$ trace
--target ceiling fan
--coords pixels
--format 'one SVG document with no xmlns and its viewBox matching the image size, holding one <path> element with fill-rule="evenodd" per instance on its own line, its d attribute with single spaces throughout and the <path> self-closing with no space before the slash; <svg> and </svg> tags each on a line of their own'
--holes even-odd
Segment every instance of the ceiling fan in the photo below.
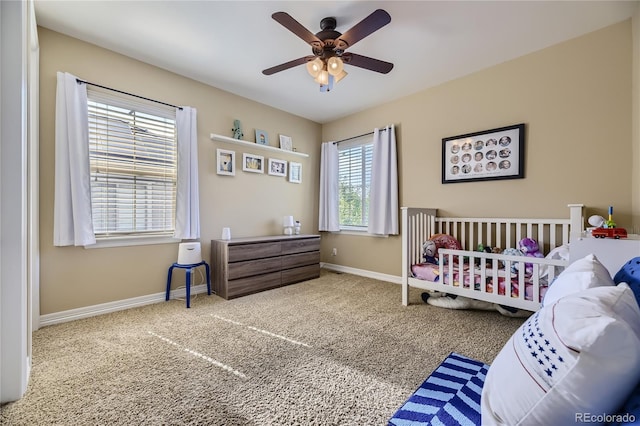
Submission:
<svg viewBox="0 0 640 426">
<path fill-rule="evenodd" d="M 266 75 L 271 75 L 299 65 L 306 64 L 307 70 L 320 86 L 320 91 L 331 91 L 334 82 L 340 81 L 347 73 L 343 69 L 345 64 L 385 74 L 391 71 L 394 65 L 388 62 L 345 51 L 356 43 L 389 23 L 392 19 L 387 12 L 381 9 L 377 9 L 372 13 L 343 34 L 335 30 L 337 22 L 335 17 L 328 17 L 321 20 L 320 25 L 321 31 L 315 34 L 311 32 L 285 12 L 276 12 L 271 17 L 311 46 L 313 54 L 289 61 L 261 71 Z"/>
</svg>

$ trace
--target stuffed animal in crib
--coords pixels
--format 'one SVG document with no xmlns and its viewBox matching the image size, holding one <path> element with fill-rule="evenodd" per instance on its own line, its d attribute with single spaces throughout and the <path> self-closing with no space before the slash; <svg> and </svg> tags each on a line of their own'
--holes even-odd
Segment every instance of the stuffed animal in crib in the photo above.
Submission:
<svg viewBox="0 0 640 426">
<path fill-rule="evenodd" d="M 545 256 L 539 251 L 539 247 L 537 241 L 531 238 L 524 238 L 519 241 L 519 249 L 523 252 L 525 256 L 530 257 L 542 258 Z M 529 263 L 525 263 L 526 272 L 530 274 L 533 270 L 533 264 Z"/>
<path fill-rule="evenodd" d="M 428 240 L 423 243 L 422 249 L 423 251 L 423 259 L 425 263 L 437 264 L 438 261 L 436 257 L 437 252 L 437 248 L 435 242 L 431 240 Z"/>
<path fill-rule="evenodd" d="M 447 234 L 433 234 L 430 239 L 424 242 L 422 247 L 424 262 L 436 264 L 438 263 L 439 253 L 440 248 L 461 250 L 462 247 L 459 241 L 452 236 Z"/>
<path fill-rule="evenodd" d="M 476 251 L 480 252 L 496 254 L 500 254 L 504 251 L 502 249 L 498 247 L 492 247 L 483 245 L 485 244 L 479 243 Z M 490 259 L 486 259 L 486 263 L 487 267 L 491 267 L 492 266 L 492 262 Z M 476 266 L 480 266 L 481 262 L 481 258 L 476 260 Z"/>
<path fill-rule="evenodd" d="M 531 238 L 524 238 L 519 241 L 519 247 L 522 252 L 527 256 L 540 258 L 545 257 L 539 252 L 539 247 L 537 241 Z"/>
<path fill-rule="evenodd" d="M 502 253 L 503 255 L 516 256 L 525 256 L 525 255 L 520 249 L 512 248 L 506 248 Z M 514 261 L 512 261 L 511 266 L 511 271 L 512 273 L 516 273 L 518 272 L 518 268 L 517 266 L 518 262 Z M 506 267 L 506 263 L 505 261 L 501 261 L 502 267 Z"/>
</svg>

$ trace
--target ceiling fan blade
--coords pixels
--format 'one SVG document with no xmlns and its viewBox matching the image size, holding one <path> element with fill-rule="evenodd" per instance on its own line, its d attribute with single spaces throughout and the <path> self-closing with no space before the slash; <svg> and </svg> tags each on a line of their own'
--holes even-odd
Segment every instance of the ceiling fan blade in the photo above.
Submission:
<svg viewBox="0 0 640 426">
<path fill-rule="evenodd" d="M 325 44 L 314 34 L 307 29 L 301 24 L 288 14 L 285 12 L 277 12 L 272 14 L 272 18 L 310 45 L 315 48 L 321 49 Z"/>
<path fill-rule="evenodd" d="M 347 64 L 358 67 L 385 74 L 389 73 L 393 68 L 395 64 L 353 53 L 344 53 L 341 57 L 344 63 Z"/>
<path fill-rule="evenodd" d="M 293 60 L 264 70 L 261 72 L 265 75 L 271 75 L 281 71 L 283 71 L 296 66 L 301 65 L 311 60 L 315 59 L 316 56 L 310 55 L 304 57 Z"/>
<path fill-rule="evenodd" d="M 338 38 L 335 43 L 337 49 L 344 50 L 386 25 L 391 21 L 391 17 L 385 10 L 377 9 L 372 13 L 350 29 Z"/>
</svg>

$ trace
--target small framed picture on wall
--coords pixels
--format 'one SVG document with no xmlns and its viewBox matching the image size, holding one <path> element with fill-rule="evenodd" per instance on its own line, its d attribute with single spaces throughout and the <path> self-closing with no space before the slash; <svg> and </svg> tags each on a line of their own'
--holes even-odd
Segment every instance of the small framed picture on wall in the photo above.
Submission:
<svg viewBox="0 0 640 426">
<path fill-rule="evenodd" d="M 276 176 L 287 176 L 287 161 L 270 158 L 268 168 L 268 174 Z"/>
<path fill-rule="evenodd" d="M 222 149 L 217 149 L 217 174 L 222 175 L 235 175 L 235 151 L 226 150 Z"/>
<path fill-rule="evenodd" d="M 301 183 L 302 179 L 302 163 L 290 162 L 289 165 L 289 181 L 293 183 Z"/>
<path fill-rule="evenodd" d="M 264 173 L 264 157 L 252 154 L 244 153 L 243 156 L 243 171 L 255 173 Z"/>
</svg>

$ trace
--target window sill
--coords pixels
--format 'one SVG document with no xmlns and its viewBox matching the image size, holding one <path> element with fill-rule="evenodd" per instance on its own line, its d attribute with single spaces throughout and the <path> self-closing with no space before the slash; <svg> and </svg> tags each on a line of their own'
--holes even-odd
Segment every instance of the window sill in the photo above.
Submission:
<svg viewBox="0 0 640 426">
<path fill-rule="evenodd" d="M 372 234 L 368 233 L 366 229 L 362 230 L 357 228 L 343 228 L 339 230 L 341 231 L 334 232 L 335 234 L 342 235 L 349 235 L 366 237 L 383 238 L 387 238 L 388 236 L 389 235 L 384 235 Z"/>
<path fill-rule="evenodd" d="M 84 246 L 85 249 L 107 248 L 116 247 L 136 246 L 145 245 L 150 245 L 163 244 L 178 243 L 183 240 L 168 236 L 128 236 L 126 237 L 116 237 L 97 239 L 96 244 Z"/>
</svg>

